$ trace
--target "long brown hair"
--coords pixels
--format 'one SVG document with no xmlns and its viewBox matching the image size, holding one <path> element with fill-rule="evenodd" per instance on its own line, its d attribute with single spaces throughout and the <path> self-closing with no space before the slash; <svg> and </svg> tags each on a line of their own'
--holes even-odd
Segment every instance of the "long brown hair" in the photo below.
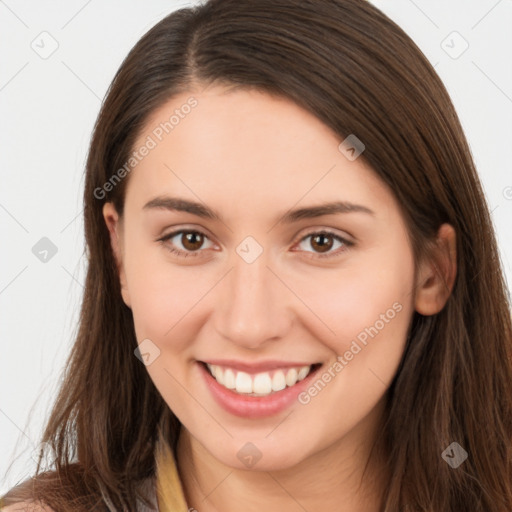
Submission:
<svg viewBox="0 0 512 512">
<path fill-rule="evenodd" d="M 55 471 L 40 473 L 40 467 L 29 484 L 7 495 L 13 501 L 28 497 L 42 500 L 56 510 L 102 510 L 102 490 L 116 508 L 133 511 L 139 482 L 155 473 L 154 449 L 159 421 L 167 425 L 165 434 L 174 451 L 181 425 L 162 399 L 133 350 L 137 347 L 131 310 L 122 302 L 118 276 L 102 211 L 103 202 L 112 200 L 121 214 L 128 175 L 107 193 L 98 193 L 129 158 L 134 142 L 152 112 L 173 96 L 212 83 L 260 90 L 289 98 L 312 113 L 342 138 L 354 133 L 365 145 L 363 157 L 397 198 L 409 230 L 416 262 L 428 255 L 428 248 L 442 222 L 454 226 L 457 238 L 457 277 L 450 297 L 441 312 L 429 317 L 414 313 L 402 362 L 388 393 L 387 415 L 378 442 L 386 456 L 390 473 L 381 511 L 412 511 L 453 512 L 462 510 L 502 512 L 512 511 L 512 377 L 510 351 L 512 340 L 510 305 L 489 212 L 465 136 L 446 89 L 426 58 L 404 31 L 366 0 L 211 0 L 202 5 L 176 11 L 155 25 L 132 49 L 115 76 L 99 114 L 88 154 L 84 200 L 85 230 L 88 268 L 79 329 L 60 391 L 41 439 L 54 451 Z M 440 453 L 455 441 L 469 454 L 467 460 L 455 470 L 444 461 Z"/>
</svg>

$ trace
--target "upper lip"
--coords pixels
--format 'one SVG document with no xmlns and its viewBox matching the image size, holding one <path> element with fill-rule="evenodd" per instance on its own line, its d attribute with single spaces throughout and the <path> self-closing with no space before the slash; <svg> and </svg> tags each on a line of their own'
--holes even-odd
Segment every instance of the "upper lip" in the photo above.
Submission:
<svg viewBox="0 0 512 512">
<path fill-rule="evenodd" d="M 257 362 L 246 362 L 234 360 L 220 359 L 213 360 L 201 361 L 211 365 L 221 366 L 231 368 L 249 373 L 255 373 L 268 371 L 283 368 L 299 368 L 305 366 L 310 366 L 317 363 L 272 360 Z"/>
</svg>

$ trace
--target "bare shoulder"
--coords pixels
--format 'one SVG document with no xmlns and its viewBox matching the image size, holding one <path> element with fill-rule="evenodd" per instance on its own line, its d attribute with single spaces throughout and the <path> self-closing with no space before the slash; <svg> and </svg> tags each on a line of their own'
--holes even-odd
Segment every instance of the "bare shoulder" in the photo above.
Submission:
<svg viewBox="0 0 512 512">
<path fill-rule="evenodd" d="M 1 512 L 55 512 L 51 508 L 46 505 L 44 505 L 39 502 L 38 503 L 34 502 L 30 502 L 26 501 L 27 502 L 22 502 L 10 505 L 6 507 L 1 508 Z"/>
</svg>

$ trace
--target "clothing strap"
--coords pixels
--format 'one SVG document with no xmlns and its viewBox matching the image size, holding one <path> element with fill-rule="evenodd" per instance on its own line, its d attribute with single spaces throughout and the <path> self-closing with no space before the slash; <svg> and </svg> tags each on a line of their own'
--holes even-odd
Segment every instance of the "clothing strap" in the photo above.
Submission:
<svg viewBox="0 0 512 512">
<path fill-rule="evenodd" d="M 179 476 L 176 463 L 171 448 L 160 432 L 155 450 L 156 468 L 156 490 L 159 512 L 188 512 L 188 508 Z"/>
</svg>

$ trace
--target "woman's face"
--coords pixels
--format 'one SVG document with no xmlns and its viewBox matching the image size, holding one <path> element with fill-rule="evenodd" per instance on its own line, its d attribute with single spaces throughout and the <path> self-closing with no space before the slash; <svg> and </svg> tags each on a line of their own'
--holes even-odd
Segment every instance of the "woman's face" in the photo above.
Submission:
<svg viewBox="0 0 512 512">
<path fill-rule="evenodd" d="M 414 262 L 406 228 L 398 206 L 390 191 L 356 153 L 339 150 L 342 140 L 314 116 L 288 100 L 253 91 L 234 91 L 213 87 L 199 93 L 178 95 L 155 112 L 134 146 L 140 160 L 129 175 L 123 217 L 119 222 L 111 203 L 105 206 L 104 213 L 119 262 L 124 302 L 132 309 L 138 343 L 151 379 L 187 431 L 212 456 L 226 465 L 239 468 L 277 469 L 290 467 L 334 445 L 363 443 L 375 429 L 382 411 L 383 397 L 394 376 L 403 352 L 415 301 Z M 210 363 L 220 382 L 211 376 L 204 363 Z M 322 212 L 326 203 L 339 205 Z"/>
</svg>

